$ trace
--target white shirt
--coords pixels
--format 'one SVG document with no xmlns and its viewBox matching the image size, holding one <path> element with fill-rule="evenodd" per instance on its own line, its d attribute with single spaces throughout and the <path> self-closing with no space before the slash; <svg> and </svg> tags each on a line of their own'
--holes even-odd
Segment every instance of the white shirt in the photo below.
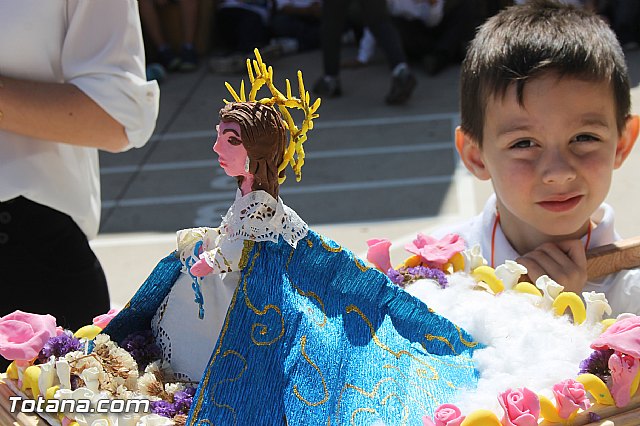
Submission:
<svg viewBox="0 0 640 426">
<path fill-rule="evenodd" d="M 65 82 L 74 84 L 126 128 L 130 148 L 144 145 L 154 130 L 159 104 L 159 90 L 156 81 L 146 82 L 145 61 L 137 3 L 135 0 L 0 0 L 0 76 L 46 82 Z M 100 189 L 98 155 L 97 149 L 40 140 L 0 130 L 0 201 L 6 201 L 21 195 L 31 200 L 70 215 L 90 239 L 97 234 L 100 214 Z"/>
<path fill-rule="evenodd" d="M 605 294 L 615 316 L 624 312 L 628 312 L 640 315 L 640 268 L 631 270 L 623 270 L 596 280 L 587 282 L 583 291 L 588 292 L 593 291 Z M 494 193 L 486 203 L 482 213 L 466 222 L 434 231 L 433 236 L 440 237 L 450 233 L 459 234 L 464 240 L 468 248 L 479 244 L 484 257 L 490 262 L 492 232 L 496 217 L 496 197 Z M 595 225 L 592 231 L 588 249 L 608 244 L 621 239 L 614 229 L 614 213 L 612 208 L 604 202 L 590 218 Z M 515 260 L 520 256 L 510 244 L 498 223 L 495 234 L 494 255 L 494 268 L 508 260 Z M 586 244 L 586 236 L 581 239 Z"/>
</svg>

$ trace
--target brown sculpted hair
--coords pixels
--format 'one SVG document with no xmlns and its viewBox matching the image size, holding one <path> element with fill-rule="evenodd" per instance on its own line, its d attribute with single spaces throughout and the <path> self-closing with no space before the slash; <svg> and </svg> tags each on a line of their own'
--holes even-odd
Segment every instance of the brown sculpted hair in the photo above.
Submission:
<svg viewBox="0 0 640 426">
<path fill-rule="evenodd" d="M 486 106 L 491 97 L 502 98 L 511 84 L 515 84 L 518 101 L 523 106 L 523 90 L 527 81 L 550 72 L 555 73 L 561 78 L 567 77 L 596 82 L 608 82 L 612 88 L 618 132 L 622 132 L 630 110 L 630 90 L 627 69 L 623 53 L 614 33 L 604 21 L 592 13 L 550 0 L 531 0 L 525 4 L 505 9 L 482 25 L 469 47 L 461 72 L 461 128 L 482 146 L 482 139 Z"/>
<path fill-rule="evenodd" d="M 250 161 L 249 170 L 254 176 L 253 190 L 263 190 L 277 199 L 279 186 L 278 181 L 278 167 L 282 162 L 286 145 L 286 135 L 283 121 L 278 111 L 273 107 L 256 102 L 233 102 L 225 105 L 219 112 L 219 118 L 221 122 L 236 122 L 240 125 L 242 143 L 247 152 Z M 242 183 L 243 177 L 238 177 L 238 185 Z"/>
</svg>

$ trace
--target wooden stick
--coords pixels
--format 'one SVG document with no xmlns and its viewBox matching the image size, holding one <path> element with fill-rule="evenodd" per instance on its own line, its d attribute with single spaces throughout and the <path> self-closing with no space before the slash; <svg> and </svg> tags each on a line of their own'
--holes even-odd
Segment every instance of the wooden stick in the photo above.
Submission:
<svg viewBox="0 0 640 426">
<path fill-rule="evenodd" d="M 13 414 L 5 410 L 4 408 L 0 407 L 0 424 L 8 426 L 22 426 L 17 422 L 13 416 Z"/>
<path fill-rule="evenodd" d="M 640 266 L 640 236 L 622 240 L 610 244 L 591 249 L 587 251 L 587 275 L 590 280 L 619 271 L 623 269 L 629 269 Z"/>
<path fill-rule="evenodd" d="M 17 423 L 21 426 L 42 426 L 48 424 L 37 415 L 30 415 L 19 411 L 11 414 Z M 9 399 L 10 396 L 16 396 L 16 394 L 11 390 L 7 384 L 0 380 L 0 407 L 6 411 L 10 412 L 11 403 Z"/>
<path fill-rule="evenodd" d="M 640 423 L 640 409 L 635 409 L 637 410 L 628 411 L 602 420 L 594 424 L 600 425 L 604 424 L 607 420 L 612 422 L 616 426 L 638 426 Z"/>
</svg>

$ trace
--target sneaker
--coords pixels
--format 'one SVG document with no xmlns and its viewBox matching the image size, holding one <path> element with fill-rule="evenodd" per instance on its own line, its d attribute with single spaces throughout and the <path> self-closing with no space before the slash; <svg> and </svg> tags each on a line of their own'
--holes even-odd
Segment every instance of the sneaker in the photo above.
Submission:
<svg viewBox="0 0 640 426">
<path fill-rule="evenodd" d="M 389 92 L 385 98 L 385 102 L 390 105 L 398 105 L 406 103 L 410 97 L 417 84 L 417 80 L 411 71 L 407 67 L 392 77 L 391 88 Z"/>
<path fill-rule="evenodd" d="M 271 45 L 279 46 L 278 47 L 280 55 L 288 55 L 298 53 L 300 45 L 298 40 L 294 38 L 290 37 L 279 37 L 271 40 Z"/>
<path fill-rule="evenodd" d="M 198 56 L 195 50 L 192 46 L 183 46 L 181 51 L 180 58 L 179 70 L 183 72 L 190 72 L 196 70 L 198 65 Z"/>
<path fill-rule="evenodd" d="M 333 98 L 338 97 L 342 95 L 340 80 L 336 77 L 328 76 L 324 76 L 317 80 L 312 89 L 315 94 L 327 98 Z"/>
<path fill-rule="evenodd" d="M 162 48 L 158 50 L 157 55 L 158 62 L 168 71 L 173 71 L 177 70 L 180 65 L 180 58 L 175 55 L 171 48 L 167 47 L 166 48 Z"/>
</svg>

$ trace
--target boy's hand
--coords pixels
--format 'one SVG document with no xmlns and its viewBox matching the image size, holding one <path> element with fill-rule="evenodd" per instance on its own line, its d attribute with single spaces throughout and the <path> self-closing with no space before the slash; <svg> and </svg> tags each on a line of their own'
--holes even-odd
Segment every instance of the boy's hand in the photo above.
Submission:
<svg viewBox="0 0 640 426">
<path fill-rule="evenodd" d="M 562 241 L 555 243 L 546 243 L 541 245 L 532 251 L 518 258 L 516 261 L 526 267 L 530 278 L 534 283 L 541 275 L 547 275 L 559 284 L 564 286 L 564 291 L 570 291 L 580 295 L 587 280 L 587 261 L 584 246 L 582 241 L 576 239 Z"/>
</svg>

